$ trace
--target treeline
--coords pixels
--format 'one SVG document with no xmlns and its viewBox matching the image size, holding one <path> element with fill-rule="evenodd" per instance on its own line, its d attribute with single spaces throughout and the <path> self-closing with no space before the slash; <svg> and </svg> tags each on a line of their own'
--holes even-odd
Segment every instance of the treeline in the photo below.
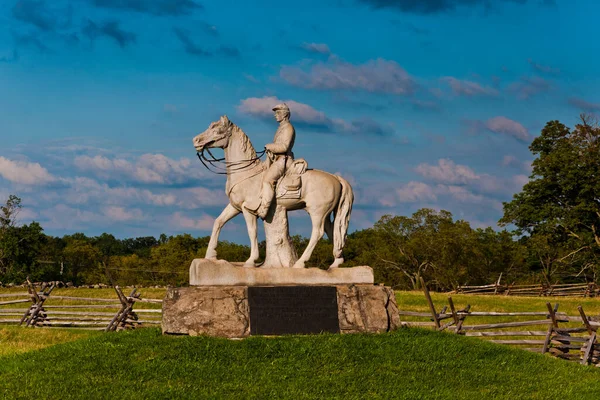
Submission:
<svg viewBox="0 0 600 400">
<path fill-rule="evenodd" d="M 468 222 L 460 220 L 455 221 L 450 212 L 422 209 L 410 216 L 384 216 L 371 228 L 350 233 L 344 252 L 347 266 L 368 265 L 374 268 L 376 281 L 400 289 L 418 288 L 420 276 L 440 290 L 450 290 L 461 284 L 483 284 L 495 281 L 501 272 L 507 281 L 526 282 L 564 282 L 594 280 L 594 274 L 577 274 L 579 268 L 566 263 L 548 272 L 542 253 L 547 253 L 549 249 L 537 239 L 525 238 L 514 240 L 512 234 L 506 230 L 498 232 L 492 229 L 473 229 Z M 188 269 L 192 259 L 204 257 L 209 240 L 209 236 L 196 238 L 188 234 L 169 236 L 118 239 L 109 234 L 92 237 L 80 233 L 59 237 L 46 236 L 38 223 L 28 225 L 3 227 L 0 239 L 0 283 L 22 283 L 28 275 L 31 280 L 72 282 L 77 285 L 101 283 L 127 285 L 185 285 L 188 281 Z M 245 261 L 250 255 L 250 247 L 225 241 L 218 244 L 218 257 L 230 261 Z M 308 266 L 326 269 L 333 260 L 331 241 L 323 239 L 316 248 Z M 307 238 L 293 236 L 295 247 L 300 255 L 308 242 Z M 264 242 L 259 246 L 264 259 Z"/>
<path fill-rule="evenodd" d="M 374 268 L 376 281 L 400 289 L 418 288 L 420 276 L 438 290 L 450 290 L 459 285 L 487 284 L 496 281 L 502 272 L 504 282 L 527 283 L 544 283 L 599 282 L 600 227 L 600 130 L 597 123 L 586 116 L 582 116 L 582 122 L 572 130 L 557 121 L 550 121 L 529 147 L 536 157 L 529 183 L 511 201 L 504 204 L 504 215 L 500 222 L 504 226 L 512 225 L 516 230 L 473 229 L 467 221 L 455 220 L 450 212 L 422 209 L 410 216 L 384 216 L 371 228 L 350 233 L 344 250 L 345 266 L 368 265 Z M 120 284 L 181 285 L 188 283 L 188 269 L 192 259 L 204 257 L 209 237 L 197 238 L 187 235 L 117 239 L 108 233 L 92 238 L 80 233 L 59 238 L 45 235 L 39 223 L 19 226 L 15 223 L 22 202 L 17 196 L 11 196 L 0 209 L 0 283 L 21 282 L 28 276 L 37 281 L 59 280 L 76 284 Z M 219 258 L 231 261 L 245 261 L 250 253 L 248 246 L 221 241 L 217 249 Z M 333 262 L 331 241 L 320 240 L 307 267 L 327 268 Z M 295 236 L 294 243 L 300 255 L 309 239 Z M 260 251 L 264 259 L 265 244 L 261 242 Z"/>
</svg>

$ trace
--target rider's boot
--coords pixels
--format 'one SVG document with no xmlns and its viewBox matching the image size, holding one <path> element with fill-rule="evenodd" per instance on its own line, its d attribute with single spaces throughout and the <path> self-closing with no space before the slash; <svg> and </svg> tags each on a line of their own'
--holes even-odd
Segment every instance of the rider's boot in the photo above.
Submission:
<svg viewBox="0 0 600 400">
<path fill-rule="evenodd" d="M 272 200 L 274 196 L 274 190 L 272 186 L 268 182 L 264 182 L 262 187 L 261 198 L 261 203 L 259 207 L 256 212 L 259 217 L 263 219 L 266 219 L 269 210 L 271 205 Z"/>
</svg>

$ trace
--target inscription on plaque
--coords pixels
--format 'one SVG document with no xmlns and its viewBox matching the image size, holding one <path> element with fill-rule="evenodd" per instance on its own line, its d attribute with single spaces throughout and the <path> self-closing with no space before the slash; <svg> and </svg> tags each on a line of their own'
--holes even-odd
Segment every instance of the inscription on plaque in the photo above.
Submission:
<svg viewBox="0 0 600 400">
<path fill-rule="evenodd" d="M 314 286 L 280 286 L 278 287 L 248 287 L 248 296 L 250 320 L 250 335 L 308 334 L 325 332 L 340 333 L 338 316 L 337 293 L 336 287 Z"/>
</svg>

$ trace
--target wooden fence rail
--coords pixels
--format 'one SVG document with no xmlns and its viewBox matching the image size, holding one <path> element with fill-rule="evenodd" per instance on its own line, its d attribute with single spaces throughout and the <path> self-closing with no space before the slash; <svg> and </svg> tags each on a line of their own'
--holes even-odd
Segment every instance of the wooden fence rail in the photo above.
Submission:
<svg viewBox="0 0 600 400">
<path fill-rule="evenodd" d="M 511 284 L 501 284 L 501 275 L 496 283 L 492 284 L 476 286 L 470 285 L 459 286 L 456 290 L 448 294 L 470 294 L 493 295 L 520 296 L 555 296 L 560 297 L 565 296 L 600 297 L 600 285 L 593 283 L 559 284 L 550 285 L 546 284 L 519 285 Z"/>
<path fill-rule="evenodd" d="M 440 331 L 446 331 L 462 335 L 481 338 L 494 343 L 507 345 L 518 346 L 526 350 L 542 353 L 547 353 L 560 358 L 600 367 L 600 344 L 597 337 L 597 333 L 600 326 L 600 317 L 591 317 L 586 315 L 581 305 L 578 309 L 580 315 L 568 315 L 558 311 L 559 304 L 553 305 L 546 303 L 547 311 L 515 312 L 483 312 L 471 311 L 470 304 L 460 310 L 456 309 L 452 297 L 448 297 L 448 306 L 444 306 L 440 312 L 437 311 L 425 283 L 421 278 L 421 282 L 430 312 L 399 311 L 403 326 L 430 327 Z M 475 323 L 468 325 L 465 320 L 482 317 L 502 318 L 496 323 Z M 427 318 L 428 321 L 414 320 L 418 318 Z M 546 327 L 542 330 L 536 327 Z"/>
<path fill-rule="evenodd" d="M 4 300 L 0 304 L 0 324 L 17 324 L 28 327 L 67 327 L 111 331 L 130 329 L 146 325 L 157 325 L 161 324 L 162 309 L 133 308 L 139 303 L 156 304 L 162 304 L 162 300 L 156 299 L 143 299 L 135 288 L 126 296 L 118 285 L 114 287 L 116 298 L 110 299 L 102 298 L 67 296 L 53 296 L 52 293 L 55 288 L 54 283 L 42 284 L 38 291 L 28 280 L 28 293 L 12 293 L 0 295 Z M 6 306 L 29 303 L 29 308 L 10 308 Z"/>
</svg>

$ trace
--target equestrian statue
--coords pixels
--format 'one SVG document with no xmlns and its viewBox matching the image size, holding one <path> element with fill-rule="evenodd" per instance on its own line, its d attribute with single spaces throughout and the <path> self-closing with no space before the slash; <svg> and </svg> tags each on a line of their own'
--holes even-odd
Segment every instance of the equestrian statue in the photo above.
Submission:
<svg viewBox="0 0 600 400">
<path fill-rule="evenodd" d="M 274 220 L 277 208 L 286 211 L 305 209 L 310 216 L 312 227 L 310 240 L 303 253 L 291 267 L 304 268 L 318 242 L 325 233 L 333 243 L 333 251 L 334 261 L 329 268 L 336 268 L 344 262 L 342 251 L 345 244 L 354 197 L 350 184 L 340 176 L 314 169 L 308 169 L 305 159 L 295 159 L 292 150 L 295 139 L 295 130 L 290 121 L 290 109 L 284 102 L 274 107 L 275 118 L 279 123 L 273 142 L 265 145 L 266 161 L 261 161 L 247 135 L 224 115 L 217 121 L 211 123 L 207 130 L 193 138 L 193 143 L 200 159 L 208 167 L 207 163 L 224 162 L 225 166 L 223 174 L 227 174 L 226 193 L 230 202 L 215 221 L 205 257 L 207 259 L 216 259 L 217 255 L 216 249 L 220 231 L 225 223 L 242 212 L 245 219 L 251 244 L 251 253 L 249 259 L 245 262 L 244 267 L 256 267 L 259 256 L 257 229 L 258 216 L 267 223 L 274 221 L 285 226 L 281 234 L 288 237 L 266 238 L 279 242 L 289 239 L 287 229 L 287 221 Z M 216 159 L 210 152 L 211 147 L 224 149 L 224 159 Z M 205 150 L 212 159 L 204 156 Z"/>
</svg>

